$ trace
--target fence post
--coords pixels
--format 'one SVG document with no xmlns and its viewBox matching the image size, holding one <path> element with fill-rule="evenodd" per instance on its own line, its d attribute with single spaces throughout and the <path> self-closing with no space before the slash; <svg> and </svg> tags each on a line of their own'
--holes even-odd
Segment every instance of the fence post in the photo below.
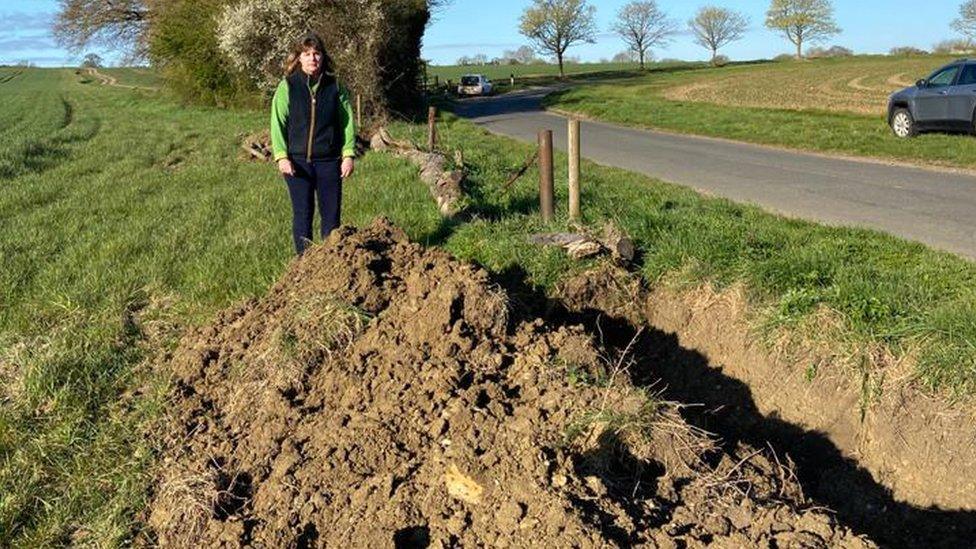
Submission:
<svg viewBox="0 0 976 549">
<path fill-rule="evenodd" d="M 577 220 L 581 217 L 580 204 L 580 121 L 577 119 L 569 119 L 568 123 L 569 179 L 569 216 L 571 220 Z"/>
<path fill-rule="evenodd" d="M 541 130 L 538 137 L 539 143 L 540 196 L 540 208 L 543 221 L 547 223 L 552 221 L 554 216 L 553 181 L 553 155 L 552 136 L 553 134 L 551 130 Z"/>
<path fill-rule="evenodd" d="M 434 152 L 436 145 L 436 124 L 437 108 L 431 105 L 428 112 L 428 152 Z"/>
</svg>

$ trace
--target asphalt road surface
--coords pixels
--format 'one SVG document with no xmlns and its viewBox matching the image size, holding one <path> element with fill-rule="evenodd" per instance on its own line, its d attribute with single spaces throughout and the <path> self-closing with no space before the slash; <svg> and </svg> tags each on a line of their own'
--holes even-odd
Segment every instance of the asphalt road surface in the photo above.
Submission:
<svg viewBox="0 0 976 549">
<path fill-rule="evenodd" d="M 582 122 L 582 156 L 601 164 L 623 168 L 740 202 L 753 203 L 780 214 L 832 224 L 874 228 L 976 260 L 976 176 L 929 169 L 896 166 L 786 151 L 749 144 L 627 128 L 599 122 Z M 548 90 L 534 90 L 497 97 L 464 99 L 455 111 L 491 132 L 534 143 L 539 129 L 553 129 L 555 147 L 565 150 L 567 138 L 566 118 L 543 111 L 540 105 Z"/>
</svg>

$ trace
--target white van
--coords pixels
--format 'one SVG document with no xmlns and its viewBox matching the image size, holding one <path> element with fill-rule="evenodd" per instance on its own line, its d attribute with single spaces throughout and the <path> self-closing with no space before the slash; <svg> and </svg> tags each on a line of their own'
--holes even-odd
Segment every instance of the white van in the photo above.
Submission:
<svg viewBox="0 0 976 549">
<path fill-rule="evenodd" d="M 470 74 L 461 77 L 457 90 L 458 96 L 470 96 L 491 95 L 493 90 L 493 86 L 490 80 L 482 74 Z"/>
</svg>

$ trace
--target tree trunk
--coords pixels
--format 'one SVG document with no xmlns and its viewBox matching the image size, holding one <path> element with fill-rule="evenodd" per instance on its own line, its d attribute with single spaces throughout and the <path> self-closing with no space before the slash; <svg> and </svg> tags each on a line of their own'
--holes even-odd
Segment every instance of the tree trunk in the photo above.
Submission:
<svg viewBox="0 0 976 549">
<path fill-rule="evenodd" d="M 711 63 L 713 66 L 717 66 L 717 64 L 716 60 L 718 55 L 717 52 L 717 48 L 712 47 L 712 54 Z"/>
<path fill-rule="evenodd" d="M 642 49 L 639 53 L 640 70 L 645 70 L 645 53 Z"/>
<path fill-rule="evenodd" d="M 563 56 L 562 52 L 557 53 L 557 57 L 559 68 L 559 76 L 560 80 L 565 79 L 564 69 Z"/>
<path fill-rule="evenodd" d="M 797 39 L 796 44 L 797 48 L 796 53 L 796 58 L 797 60 L 801 60 L 803 59 L 802 50 L 802 39 Z"/>
</svg>

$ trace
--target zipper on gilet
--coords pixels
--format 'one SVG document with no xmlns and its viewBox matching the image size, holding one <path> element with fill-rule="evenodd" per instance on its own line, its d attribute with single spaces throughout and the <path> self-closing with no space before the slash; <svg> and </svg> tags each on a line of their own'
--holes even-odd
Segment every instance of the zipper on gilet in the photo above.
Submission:
<svg viewBox="0 0 976 549">
<path fill-rule="evenodd" d="M 313 91 L 310 82 L 310 77 L 308 81 L 308 86 L 311 99 L 311 120 L 309 130 L 307 153 L 307 162 L 311 163 L 312 159 L 313 138 L 315 129 L 317 100 L 316 96 L 318 88 Z M 320 76 L 318 85 L 321 86 L 321 76 Z"/>
</svg>

